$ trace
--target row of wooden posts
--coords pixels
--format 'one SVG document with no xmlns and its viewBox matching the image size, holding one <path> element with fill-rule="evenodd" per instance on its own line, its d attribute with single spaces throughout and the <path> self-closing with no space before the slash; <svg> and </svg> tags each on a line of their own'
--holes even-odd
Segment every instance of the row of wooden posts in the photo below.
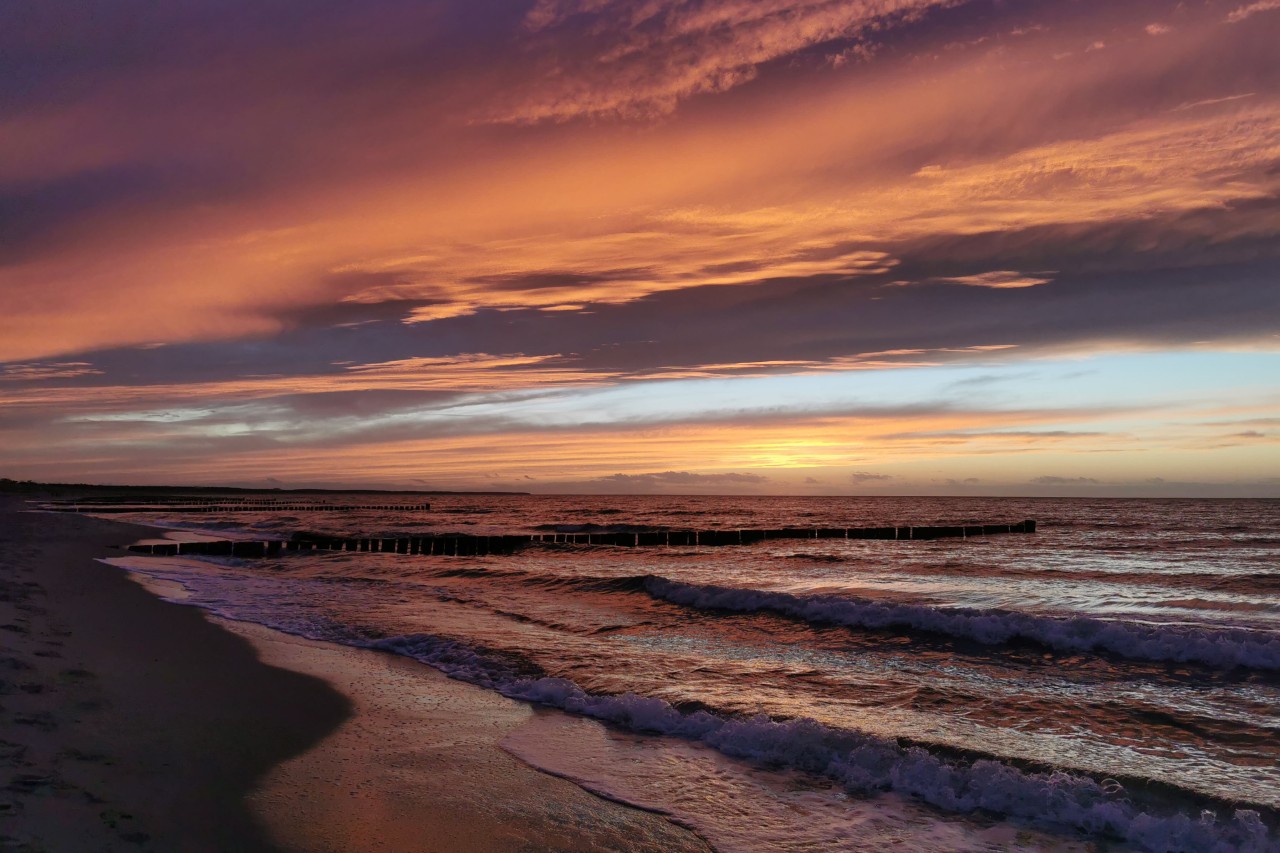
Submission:
<svg viewBox="0 0 1280 853">
<path fill-rule="evenodd" d="M 180 542 L 132 545 L 129 550 L 141 553 L 172 556 L 182 554 L 247 557 L 275 557 L 287 552 L 334 551 L 417 555 L 467 556 L 512 553 L 527 546 L 538 544 L 631 547 L 675 546 L 680 547 L 746 545 L 775 539 L 832 539 L 929 540 L 943 538 L 967 538 L 1014 533 L 1034 533 L 1036 528 L 1034 519 L 1012 524 L 854 528 L 796 528 L 687 531 L 682 530 L 631 532 L 552 533 L 501 535 L 435 534 L 403 538 L 340 538 L 297 534 L 293 540 Z"/>
</svg>

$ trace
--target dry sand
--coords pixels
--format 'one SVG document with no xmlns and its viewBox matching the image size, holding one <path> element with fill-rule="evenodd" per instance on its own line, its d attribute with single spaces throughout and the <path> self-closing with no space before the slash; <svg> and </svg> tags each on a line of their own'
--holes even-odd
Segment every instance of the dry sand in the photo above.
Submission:
<svg viewBox="0 0 1280 853">
<path fill-rule="evenodd" d="M 701 839 L 655 815 L 602 800 L 561 779 L 542 774 L 500 750 L 501 738 L 539 711 L 445 677 L 405 659 L 296 639 L 256 626 L 215 624 L 197 609 L 162 602 L 118 569 L 94 561 L 156 531 L 71 515 L 21 512 L 22 502 L 0 496 L 0 847 L 17 850 L 90 851 L 126 850 L 239 851 L 277 849 L 317 851 L 622 850 L 706 850 Z"/>
</svg>

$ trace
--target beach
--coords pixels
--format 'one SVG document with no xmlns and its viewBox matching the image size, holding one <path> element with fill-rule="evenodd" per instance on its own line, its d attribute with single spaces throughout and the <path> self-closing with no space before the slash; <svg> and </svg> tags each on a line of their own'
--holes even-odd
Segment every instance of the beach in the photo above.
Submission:
<svg viewBox="0 0 1280 853">
<path fill-rule="evenodd" d="M 6 780 L 0 803 L 4 847 L 19 850 L 448 850 L 707 849 L 701 839 L 660 817 L 605 800 L 524 764 L 499 748 L 502 737 L 539 712 L 394 656 L 287 637 L 269 629 L 212 620 L 200 609 L 167 603 L 132 580 L 124 570 L 97 562 L 137 539 L 156 535 L 156 530 L 69 514 L 28 513 L 20 500 L 5 498 L 0 507 L 0 623 L 4 630 L 0 661 L 0 748 Z"/>
<path fill-rule="evenodd" d="M 78 497 L 75 503 L 7 504 L 3 514 L 4 640 L 5 844 L 23 850 L 738 851 L 888 849 L 939 851 L 1267 851 L 1278 849 L 1274 717 L 1280 659 L 1273 602 L 1276 504 L 1245 501 L 1083 501 L 1028 499 L 439 495 L 425 508 L 419 496 L 174 495 Z"/>
</svg>

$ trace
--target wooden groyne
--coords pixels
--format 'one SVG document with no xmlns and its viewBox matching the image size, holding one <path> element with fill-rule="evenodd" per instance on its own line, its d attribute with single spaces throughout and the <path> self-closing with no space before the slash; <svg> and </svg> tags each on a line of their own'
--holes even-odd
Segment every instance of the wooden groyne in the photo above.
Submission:
<svg viewBox="0 0 1280 853">
<path fill-rule="evenodd" d="M 947 538 L 965 539 L 1016 533 L 1035 533 L 1036 526 L 1034 519 L 1010 524 L 844 528 L 816 528 L 673 530 L 633 532 L 591 532 L 494 535 L 436 534 L 396 538 L 339 538 L 298 534 L 291 540 L 230 540 L 132 545 L 129 550 L 139 553 L 173 556 L 182 554 L 255 558 L 279 556 L 287 552 L 331 551 L 433 556 L 473 556 L 510 554 L 533 545 L 565 545 L 631 547 L 696 547 L 743 546 L 771 540 L 798 539 L 929 540 Z"/>
</svg>

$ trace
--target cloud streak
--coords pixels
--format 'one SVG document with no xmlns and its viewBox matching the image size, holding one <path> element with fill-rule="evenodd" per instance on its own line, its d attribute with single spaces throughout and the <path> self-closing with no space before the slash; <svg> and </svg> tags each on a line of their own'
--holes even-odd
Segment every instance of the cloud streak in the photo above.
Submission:
<svg viewBox="0 0 1280 853">
<path fill-rule="evenodd" d="M 583 117 L 646 118 L 673 113 L 682 101 L 696 96 L 720 94 L 755 79 L 763 65 L 817 46 L 866 38 L 875 31 L 917 20 L 930 10 L 959 4 L 960 0 L 736 0 L 708 4 L 694 0 L 539 0 L 525 18 L 525 24 L 555 58 L 539 68 L 536 85 L 517 93 L 513 103 L 492 113 L 489 120 L 507 122 L 563 121 Z"/>
<path fill-rule="evenodd" d="M 1228 23 L 1239 23 L 1259 13 L 1280 10 L 1280 0 L 1256 0 L 1258 1 L 1238 7 L 1228 14 L 1226 19 Z"/>
</svg>

